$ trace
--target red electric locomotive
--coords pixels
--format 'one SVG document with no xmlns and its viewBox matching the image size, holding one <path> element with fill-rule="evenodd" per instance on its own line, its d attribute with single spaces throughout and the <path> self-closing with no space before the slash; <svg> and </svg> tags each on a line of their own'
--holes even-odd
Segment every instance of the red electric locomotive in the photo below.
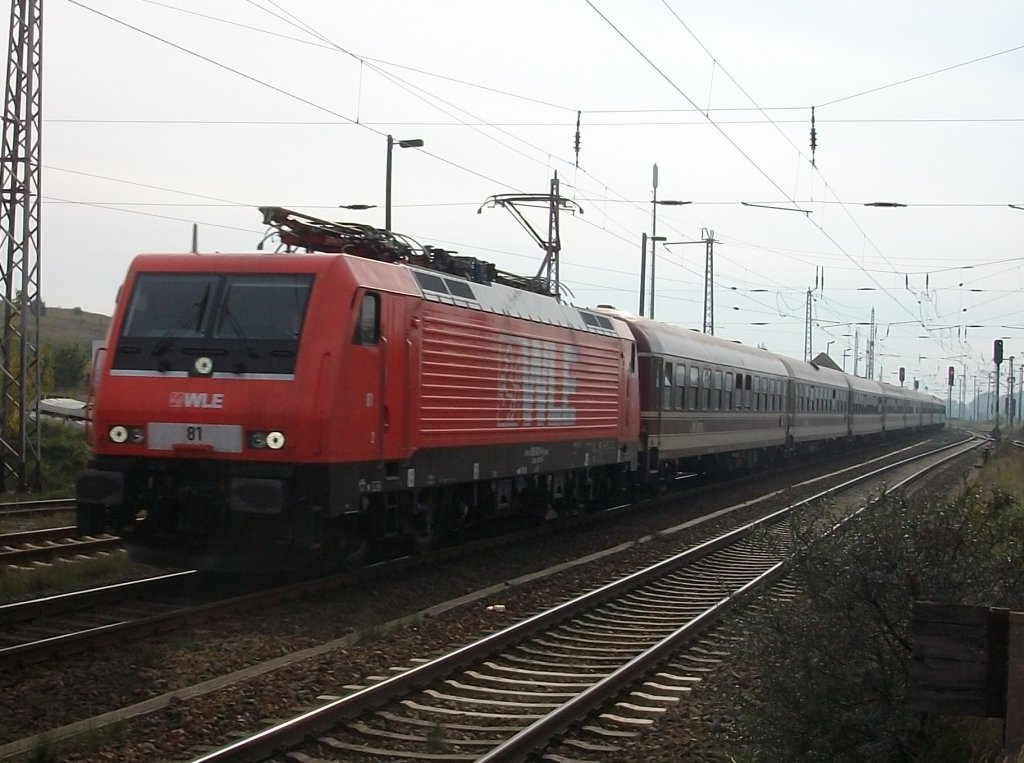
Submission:
<svg viewBox="0 0 1024 763">
<path fill-rule="evenodd" d="M 123 534 L 135 559 L 210 569 L 264 569 L 316 562 L 356 563 L 375 542 L 390 539 L 427 547 L 449 530 L 476 519 L 516 513 L 546 514 L 621 498 L 632 486 L 639 436 L 636 348 L 626 325 L 605 315 L 572 307 L 485 263 L 428 247 L 419 249 L 385 231 L 317 220 L 278 208 L 263 208 L 287 249 L 317 250 L 317 254 L 141 255 L 134 259 L 122 288 L 105 347 L 95 360 L 94 458 L 76 485 L 79 532 L 110 530 Z"/>
</svg>

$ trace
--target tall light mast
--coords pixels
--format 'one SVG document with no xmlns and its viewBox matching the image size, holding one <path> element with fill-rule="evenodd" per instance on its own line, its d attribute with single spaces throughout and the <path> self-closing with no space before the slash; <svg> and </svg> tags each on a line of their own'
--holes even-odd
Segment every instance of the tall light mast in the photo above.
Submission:
<svg viewBox="0 0 1024 763">
<path fill-rule="evenodd" d="M 39 322 L 42 305 L 40 294 L 40 227 L 42 0 L 12 0 L 0 168 L 0 262 L 4 320 L 0 351 L 0 490 L 15 486 L 20 490 L 41 487 L 41 428 L 37 410 L 41 379 Z"/>
</svg>

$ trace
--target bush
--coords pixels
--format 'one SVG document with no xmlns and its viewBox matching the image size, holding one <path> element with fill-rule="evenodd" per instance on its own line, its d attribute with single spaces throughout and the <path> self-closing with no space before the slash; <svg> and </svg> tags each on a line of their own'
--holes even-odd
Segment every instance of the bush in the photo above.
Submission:
<svg viewBox="0 0 1024 763">
<path fill-rule="evenodd" d="M 84 429 L 77 425 L 44 418 L 41 422 L 41 445 L 43 488 L 44 492 L 58 494 L 65 498 L 73 493 L 74 480 L 86 467 L 90 454 L 90 447 Z"/>
<path fill-rule="evenodd" d="M 901 498 L 887 498 L 854 521 L 834 540 L 813 544 L 809 521 L 797 528 L 796 557 L 793 578 L 801 595 L 762 615 L 752 629 L 749 649 L 761 677 L 756 688 L 735 699 L 740 709 L 738 724 L 748 747 L 739 757 L 755 760 L 832 761 L 878 761 L 942 760 L 964 741 L 945 726 L 941 745 L 935 728 L 924 726 L 920 715 L 907 710 L 904 703 L 911 650 L 910 622 L 913 600 L 1019 608 L 1024 605 L 1024 510 L 1007 492 L 973 493 L 947 504 L 914 504 Z"/>
</svg>

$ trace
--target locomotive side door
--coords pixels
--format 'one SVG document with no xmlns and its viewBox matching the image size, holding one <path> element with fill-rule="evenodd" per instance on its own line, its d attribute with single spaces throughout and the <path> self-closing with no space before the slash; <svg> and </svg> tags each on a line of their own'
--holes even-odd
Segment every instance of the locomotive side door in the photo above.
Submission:
<svg viewBox="0 0 1024 763">
<path fill-rule="evenodd" d="M 353 455 L 357 458 L 379 460 L 383 457 L 384 431 L 388 425 L 384 394 L 386 386 L 386 341 L 382 327 L 382 294 L 371 291 L 357 292 L 355 303 L 355 320 L 346 372 L 347 382 L 350 386 L 351 409 L 347 413 L 348 431 L 343 438 L 353 446 Z"/>
</svg>

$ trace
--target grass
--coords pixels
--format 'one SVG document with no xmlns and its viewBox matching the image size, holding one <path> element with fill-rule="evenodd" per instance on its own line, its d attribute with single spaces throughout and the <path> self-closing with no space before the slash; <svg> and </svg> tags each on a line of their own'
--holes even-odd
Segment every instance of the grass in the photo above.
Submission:
<svg viewBox="0 0 1024 763">
<path fill-rule="evenodd" d="M 0 570 L 0 604 L 50 596 L 71 591 L 121 582 L 125 580 L 151 576 L 166 571 L 131 562 L 124 552 L 115 552 L 76 562 L 59 561 L 48 566 L 29 569 L 8 568 Z"/>
<path fill-rule="evenodd" d="M 1024 449 L 1015 447 L 1012 443 L 1012 437 L 1007 436 L 993 452 L 988 463 L 979 476 L 978 485 L 986 492 L 999 490 L 1013 496 L 1019 500 L 1024 499 Z"/>
</svg>

